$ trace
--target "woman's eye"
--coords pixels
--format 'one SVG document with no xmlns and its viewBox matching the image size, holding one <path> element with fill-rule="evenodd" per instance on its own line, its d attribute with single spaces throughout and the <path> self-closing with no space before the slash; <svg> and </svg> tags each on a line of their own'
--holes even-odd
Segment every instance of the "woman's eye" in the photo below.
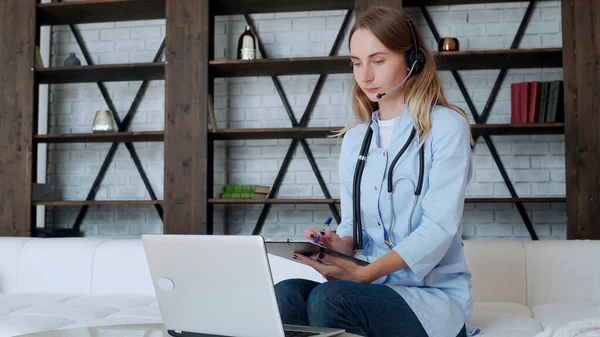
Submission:
<svg viewBox="0 0 600 337">
<path fill-rule="evenodd" d="M 355 67 L 359 66 L 362 64 L 360 63 L 352 63 L 352 66 Z"/>
<path fill-rule="evenodd" d="M 381 60 L 377 60 L 373 62 L 376 64 L 381 64 L 385 61 Z"/>
</svg>

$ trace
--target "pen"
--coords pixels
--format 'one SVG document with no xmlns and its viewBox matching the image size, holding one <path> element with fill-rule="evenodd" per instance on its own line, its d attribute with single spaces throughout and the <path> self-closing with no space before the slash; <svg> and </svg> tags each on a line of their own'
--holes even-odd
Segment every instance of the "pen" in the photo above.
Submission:
<svg viewBox="0 0 600 337">
<path fill-rule="evenodd" d="M 325 222 L 324 224 L 324 228 L 320 231 L 323 232 L 329 227 L 329 226 L 332 220 L 332 218 L 330 217 L 328 217 Z M 319 236 L 318 233 L 314 239 L 313 238 L 313 243 L 317 243 L 319 240 Z"/>
</svg>

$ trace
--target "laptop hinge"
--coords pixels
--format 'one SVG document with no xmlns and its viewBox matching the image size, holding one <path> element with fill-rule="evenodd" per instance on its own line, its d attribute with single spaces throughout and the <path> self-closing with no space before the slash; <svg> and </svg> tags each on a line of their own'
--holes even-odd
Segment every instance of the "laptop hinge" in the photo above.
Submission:
<svg viewBox="0 0 600 337">
<path fill-rule="evenodd" d="M 210 334 L 198 333 L 182 331 L 171 330 L 167 330 L 167 331 L 170 336 L 177 337 L 229 337 L 231 336 L 218 335 Z"/>
</svg>

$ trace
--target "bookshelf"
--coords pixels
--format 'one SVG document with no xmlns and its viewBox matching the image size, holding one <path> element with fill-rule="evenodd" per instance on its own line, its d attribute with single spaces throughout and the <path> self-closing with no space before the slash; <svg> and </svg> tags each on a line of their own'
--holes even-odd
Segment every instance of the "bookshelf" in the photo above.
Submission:
<svg viewBox="0 0 600 337">
<path fill-rule="evenodd" d="M 351 73 L 350 60 L 347 56 L 334 56 L 332 57 L 315 57 L 260 59 L 250 61 L 234 60 L 209 60 L 209 67 L 215 78 L 261 76 L 323 74 Z M 562 54 L 561 49 L 555 48 L 539 48 L 541 49 L 461 51 L 455 52 L 435 53 L 439 70 L 474 70 L 506 68 L 523 68 L 562 67 Z M 163 80 L 165 75 L 165 65 L 162 61 L 155 63 L 118 64 L 71 67 L 44 68 L 36 69 L 36 75 L 39 80 L 39 84 L 51 84 L 110 81 Z"/>
<path fill-rule="evenodd" d="M 11 19 L 1 22 L 0 50 L 16 62 L 0 66 L 5 94 L 0 110 L 4 117 L 0 129 L 1 144 L 19 144 L 7 147 L 0 154 L 0 160 L 6 164 L 0 167 L 0 186 L 8 197 L 0 210 L 0 235 L 35 236 L 32 205 L 64 206 L 118 204 L 160 204 L 165 208 L 164 233 L 212 233 L 212 205 L 223 203 L 237 203 L 243 201 L 213 199 L 212 148 L 216 141 L 246 139 L 300 139 L 329 137 L 336 127 L 321 128 L 220 129 L 214 132 L 208 131 L 206 119 L 193 116 L 203 116 L 216 77 L 268 76 L 324 73 L 350 73 L 348 57 L 327 57 L 261 59 L 253 61 L 214 60 L 212 46 L 212 27 L 215 15 L 349 9 L 360 9 L 372 3 L 387 3 L 400 7 L 513 2 L 515 0 L 312 0 L 284 2 L 269 0 L 250 0 L 246 1 L 220 0 L 203 1 L 189 0 L 172 1 L 160 0 L 96 0 L 39 4 L 34 1 L 6 0 L 12 5 L 0 8 L 0 14 Z M 598 25 L 598 9 L 588 2 L 576 8 L 573 0 L 562 1 L 563 39 L 572 42 L 563 48 L 469 51 L 436 54 L 440 70 L 494 69 L 507 68 L 563 67 L 565 82 L 565 123 L 509 124 L 473 125 L 473 135 L 565 134 L 567 174 L 567 198 L 470 198 L 466 202 L 567 202 L 568 238 L 600 238 L 600 227 L 595 224 L 600 212 L 589 200 L 598 200 L 598 191 L 594 188 L 600 160 L 600 148 L 595 131 L 597 108 L 600 104 L 593 90 L 576 90 L 590 87 L 584 78 L 598 73 L 597 59 L 600 55 L 600 48 L 587 46 L 586 27 Z M 36 143 L 114 142 L 133 142 L 137 141 L 165 142 L 165 200 L 65 201 L 32 201 L 31 191 L 35 171 Z M 163 131 L 143 132 L 120 132 L 112 134 L 35 134 L 38 84 L 114 81 L 165 79 L 167 122 Z M 154 19 L 166 19 L 167 33 L 167 62 L 103 65 L 68 68 L 34 68 L 35 45 L 39 43 L 37 33 L 39 26 Z M 336 199 L 277 199 L 253 203 L 337 203 Z M 198 148 L 182 149 L 176 145 L 182 142 L 201 144 Z M 183 12 L 192 13 L 190 18 L 183 18 Z M 183 76 L 190 73 L 198 74 L 194 78 Z"/>
</svg>

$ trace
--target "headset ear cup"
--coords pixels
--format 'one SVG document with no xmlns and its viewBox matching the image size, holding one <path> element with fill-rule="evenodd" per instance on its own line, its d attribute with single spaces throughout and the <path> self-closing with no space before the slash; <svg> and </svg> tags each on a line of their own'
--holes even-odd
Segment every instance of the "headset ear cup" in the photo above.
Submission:
<svg viewBox="0 0 600 337">
<path fill-rule="evenodd" d="M 424 67 L 425 59 L 424 54 L 420 51 L 416 54 L 415 58 L 414 48 L 411 48 L 405 52 L 405 60 L 407 68 L 410 69 L 413 67 L 413 63 L 417 62 L 414 66 L 413 70 L 413 74 L 415 74 L 419 72 Z"/>
<path fill-rule="evenodd" d="M 424 52 L 419 51 L 417 54 L 417 57 L 414 72 L 417 73 L 423 69 L 425 62 L 425 57 L 423 53 Z"/>
<path fill-rule="evenodd" d="M 413 56 L 412 49 L 412 48 L 405 52 L 405 60 L 406 66 L 409 70 L 412 66 L 414 61 L 412 59 L 412 54 Z"/>
</svg>

